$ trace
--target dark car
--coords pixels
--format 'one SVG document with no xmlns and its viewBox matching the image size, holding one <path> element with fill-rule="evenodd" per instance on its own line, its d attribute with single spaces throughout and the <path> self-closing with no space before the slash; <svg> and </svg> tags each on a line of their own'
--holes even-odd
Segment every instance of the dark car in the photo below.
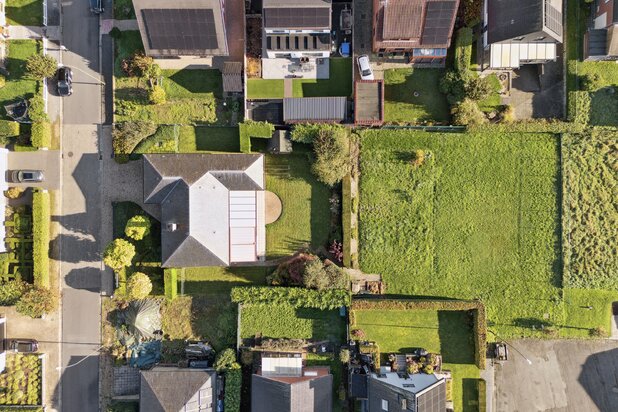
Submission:
<svg viewBox="0 0 618 412">
<path fill-rule="evenodd" d="M 58 69 L 57 76 L 57 91 L 60 96 L 70 96 L 72 93 L 72 70 L 68 67 L 62 67 Z"/>
<path fill-rule="evenodd" d="M 21 183 L 42 182 L 44 179 L 44 175 L 42 171 L 38 170 L 14 170 L 12 173 L 12 181 L 15 182 Z"/>
<path fill-rule="evenodd" d="M 24 353 L 33 353 L 38 351 L 39 347 L 38 341 L 34 339 L 8 339 L 6 346 L 7 351 L 10 351 Z"/>
<path fill-rule="evenodd" d="M 92 13 L 96 14 L 100 14 L 104 12 L 104 9 L 102 4 L 102 0 L 90 0 L 90 9 Z"/>
</svg>

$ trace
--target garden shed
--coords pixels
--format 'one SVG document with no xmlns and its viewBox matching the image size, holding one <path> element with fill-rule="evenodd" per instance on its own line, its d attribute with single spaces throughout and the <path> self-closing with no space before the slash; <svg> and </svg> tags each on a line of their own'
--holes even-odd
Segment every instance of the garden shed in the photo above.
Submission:
<svg viewBox="0 0 618 412">
<path fill-rule="evenodd" d="M 348 105 L 346 97 L 307 97 L 305 98 L 285 98 L 283 101 L 283 117 L 284 123 L 301 123 L 306 122 L 329 123 L 344 123 L 348 116 Z"/>
</svg>

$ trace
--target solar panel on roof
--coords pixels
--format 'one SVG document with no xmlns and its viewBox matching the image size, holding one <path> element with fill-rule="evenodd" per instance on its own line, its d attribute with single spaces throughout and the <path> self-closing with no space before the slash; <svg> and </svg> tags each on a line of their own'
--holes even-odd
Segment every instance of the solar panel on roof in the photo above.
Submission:
<svg viewBox="0 0 618 412">
<path fill-rule="evenodd" d="M 181 51 L 191 51 L 212 50 L 218 48 L 218 43 L 213 10 L 209 9 L 143 9 L 142 14 L 145 25 L 150 48 L 157 50 L 175 49 Z"/>
<path fill-rule="evenodd" d="M 330 24 L 330 8 L 264 8 L 264 27 L 269 28 L 314 28 L 328 27 Z"/>
<path fill-rule="evenodd" d="M 456 1 L 436 1 L 427 3 L 427 7 L 424 26 L 421 39 L 421 43 L 424 45 L 429 44 L 446 44 L 448 41 L 448 37 L 455 12 L 456 5 Z"/>
</svg>

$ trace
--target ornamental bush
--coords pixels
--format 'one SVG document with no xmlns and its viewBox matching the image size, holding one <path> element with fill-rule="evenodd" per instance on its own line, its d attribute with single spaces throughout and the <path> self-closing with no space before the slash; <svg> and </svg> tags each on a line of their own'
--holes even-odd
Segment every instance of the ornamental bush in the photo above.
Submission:
<svg viewBox="0 0 618 412">
<path fill-rule="evenodd" d="M 104 263 L 116 272 L 131 265 L 133 257 L 135 256 L 135 248 L 133 244 L 126 240 L 122 239 L 114 239 L 106 248 L 104 252 Z"/>
<path fill-rule="evenodd" d="M 4 139 L 19 136 L 20 132 L 20 125 L 18 122 L 6 120 L 0 120 L 0 138 Z"/>
<path fill-rule="evenodd" d="M 27 58 L 26 63 L 26 70 L 28 74 L 31 78 L 37 79 L 49 78 L 54 76 L 58 69 L 58 62 L 53 56 L 49 55 L 45 55 L 35 54 Z"/>
<path fill-rule="evenodd" d="M 230 369 L 225 374 L 225 385 L 224 406 L 226 412 L 239 412 L 240 410 L 241 393 L 242 377 L 242 371 L 239 369 Z"/>
<path fill-rule="evenodd" d="M 157 127 L 153 122 L 141 121 L 126 121 L 128 122 L 117 123 L 113 131 L 113 146 L 115 154 L 131 154 L 137 145 L 148 136 L 152 135 L 157 131 Z"/>
<path fill-rule="evenodd" d="M 220 352 L 217 356 L 215 361 L 214 366 L 217 372 L 220 372 L 231 369 L 239 369 L 240 365 L 237 362 L 236 352 L 231 348 L 227 348 Z"/>
<path fill-rule="evenodd" d="M 51 145 L 51 139 L 52 133 L 51 126 L 50 122 L 46 121 L 37 121 L 32 124 L 31 129 L 31 143 L 33 147 L 40 148 L 49 148 Z"/>
<path fill-rule="evenodd" d="M 125 227 L 125 235 L 130 238 L 138 241 L 149 235 L 151 226 L 151 221 L 147 216 L 143 215 L 136 215 L 129 219 Z"/>
<path fill-rule="evenodd" d="M 50 284 L 49 273 L 49 253 L 51 212 L 50 203 L 50 196 L 49 192 L 37 190 L 33 194 L 32 218 L 33 232 L 33 263 L 34 285 L 49 288 Z"/>
<path fill-rule="evenodd" d="M 28 116 L 32 122 L 45 121 L 49 120 L 46 112 L 45 111 L 45 104 L 42 96 L 36 95 L 29 99 Z"/>
<path fill-rule="evenodd" d="M 148 95 L 149 101 L 151 104 L 158 105 L 165 104 L 167 100 L 165 91 L 162 86 L 157 85 L 155 85 L 149 90 Z"/>
<path fill-rule="evenodd" d="M 470 99 L 464 99 L 463 101 L 452 107 L 453 123 L 457 125 L 470 126 L 476 126 L 481 125 L 487 122 L 485 114 L 481 111 L 476 102 Z"/>
<path fill-rule="evenodd" d="M 141 272 L 135 272 L 129 279 L 127 283 L 127 291 L 130 298 L 133 299 L 138 300 L 146 298 L 152 290 L 152 283 L 149 277 L 145 274 Z"/>
<path fill-rule="evenodd" d="M 344 128 L 340 127 L 335 128 L 329 127 L 320 129 L 313 141 L 313 146 L 315 157 L 312 167 L 312 171 L 319 181 L 328 185 L 332 186 L 342 181 L 345 176 L 350 173 L 351 168 L 348 132 Z"/>
<path fill-rule="evenodd" d="M 25 189 L 26 188 L 20 187 L 9 187 L 4 193 L 5 197 L 9 198 L 10 199 L 16 199 L 20 197 L 24 193 Z"/>
<path fill-rule="evenodd" d="M 14 280 L 9 281 L 0 283 L 0 306 L 11 306 L 16 304 L 22 296 L 28 289 L 29 285 L 25 282 L 21 280 Z"/>
<path fill-rule="evenodd" d="M 17 302 L 16 307 L 17 312 L 33 318 L 40 318 L 45 314 L 53 312 L 57 306 L 57 301 L 56 297 L 52 291 L 46 288 L 34 286 L 30 288 L 22 295 L 21 299 Z"/>
</svg>

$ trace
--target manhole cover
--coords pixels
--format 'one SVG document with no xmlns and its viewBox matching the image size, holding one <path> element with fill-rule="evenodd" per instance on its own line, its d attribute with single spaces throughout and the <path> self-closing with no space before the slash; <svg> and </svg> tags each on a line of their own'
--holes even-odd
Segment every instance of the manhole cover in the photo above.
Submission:
<svg viewBox="0 0 618 412">
<path fill-rule="evenodd" d="M 70 151 L 67 153 L 68 157 L 73 157 L 73 153 L 74 152 Z"/>
</svg>

